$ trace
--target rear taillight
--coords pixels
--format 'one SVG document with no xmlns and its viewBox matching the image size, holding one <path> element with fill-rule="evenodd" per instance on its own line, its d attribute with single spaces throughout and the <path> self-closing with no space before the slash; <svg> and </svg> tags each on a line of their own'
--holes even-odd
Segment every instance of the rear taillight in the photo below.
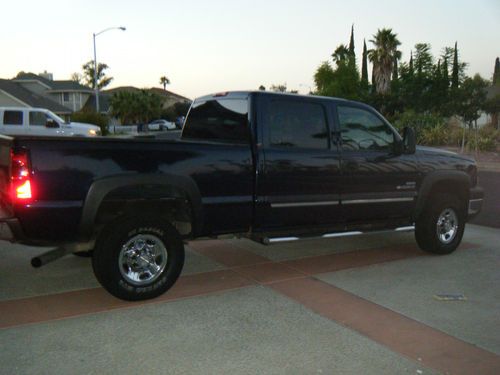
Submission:
<svg viewBox="0 0 500 375">
<path fill-rule="evenodd" d="M 26 203 L 33 199 L 32 184 L 30 178 L 31 178 L 31 174 L 28 151 L 24 150 L 11 150 L 11 181 L 10 194 L 12 202 L 21 202 Z"/>
</svg>

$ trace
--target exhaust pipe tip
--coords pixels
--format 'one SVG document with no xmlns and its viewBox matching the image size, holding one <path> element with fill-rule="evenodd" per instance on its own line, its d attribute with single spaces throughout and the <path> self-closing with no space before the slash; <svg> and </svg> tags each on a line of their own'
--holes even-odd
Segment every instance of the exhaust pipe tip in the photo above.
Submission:
<svg viewBox="0 0 500 375">
<path fill-rule="evenodd" d="M 31 264 L 33 268 L 39 268 L 43 265 L 42 261 L 39 257 L 35 257 L 31 259 Z"/>
</svg>

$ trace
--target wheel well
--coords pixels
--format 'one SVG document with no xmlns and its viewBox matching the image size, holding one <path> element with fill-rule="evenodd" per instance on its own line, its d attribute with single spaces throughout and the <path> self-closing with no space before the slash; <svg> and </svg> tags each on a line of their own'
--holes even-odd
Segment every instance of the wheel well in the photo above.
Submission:
<svg viewBox="0 0 500 375">
<path fill-rule="evenodd" d="M 444 180 L 440 180 L 436 182 L 431 186 L 430 190 L 421 197 L 420 198 L 422 199 L 417 206 L 416 212 L 415 219 L 419 217 L 422 213 L 425 207 L 432 199 L 436 194 L 445 193 L 443 194 L 453 195 L 458 197 L 459 201 L 463 203 L 463 209 L 466 210 L 468 202 L 469 196 L 469 189 L 467 185 L 463 181 L 451 179 Z"/>
<path fill-rule="evenodd" d="M 443 180 L 435 183 L 429 192 L 427 199 L 432 198 L 435 194 L 442 193 L 459 196 L 458 197 L 461 202 L 467 202 L 469 193 L 468 187 L 458 181 L 450 180 Z"/>
<path fill-rule="evenodd" d="M 193 214 L 190 202 L 186 197 L 176 196 L 162 198 L 149 196 L 143 192 L 142 193 L 140 198 L 129 198 L 122 196 L 116 192 L 110 192 L 104 199 L 98 209 L 94 227 L 96 236 L 108 224 L 120 217 L 127 216 L 156 216 L 163 220 L 167 221 L 175 227 L 183 237 L 188 237 L 192 234 L 193 226 Z M 141 197 L 146 195 L 146 199 Z"/>
</svg>

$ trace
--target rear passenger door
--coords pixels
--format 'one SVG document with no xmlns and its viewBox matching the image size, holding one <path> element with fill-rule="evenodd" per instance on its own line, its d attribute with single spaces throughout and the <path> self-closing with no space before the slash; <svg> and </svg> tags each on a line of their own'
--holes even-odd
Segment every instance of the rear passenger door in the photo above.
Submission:
<svg viewBox="0 0 500 375">
<path fill-rule="evenodd" d="M 415 204 L 417 173 L 415 155 L 396 154 L 395 142 L 400 139 L 398 134 L 377 112 L 366 106 L 358 106 L 354 104 L 339 104 L 337 106 L 338 120 L 340 125 L 342 161 L 342 190 L 341 194 L 342 214 L 348 222 L 356 222 L 365 223 L 371 220 L 386 220 L 410 217 Z"/>
<path fill-rule="evenodd" d="M 258 185 L 257 186 L 257 209 L 256 222 L 265 230 L 293 228 L 304 229 L 308 226 L 317 228 L 318 225 L 329 225 L 341 221 L 339 210 L 339 198 L 340 158 L 337 149 L 330 141 L 330 126 L 332 118 L 327 101 L 310 98 L 279 95 L 262 95 L 259 102 L 260 112 L 259 120 L 260 126 Z"/>
</svg>

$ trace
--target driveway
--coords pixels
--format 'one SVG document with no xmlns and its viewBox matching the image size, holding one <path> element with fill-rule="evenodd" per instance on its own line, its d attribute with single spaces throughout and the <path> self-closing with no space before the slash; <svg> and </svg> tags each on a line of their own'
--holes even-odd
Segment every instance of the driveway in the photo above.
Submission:
<svg viewBox="0 0 500 375">
<path fill-rule="evenodd" d="M 153 301 L 133 303 L 118 300 L 104 292 L 93 278 L 89 259 L 70 256 L 36 270 L 30 268 L 28 260 L 40 250 L 1 243 L 0 288 L 0 360 L 4 374 L 113 374 L 117 373 L 214 374 L 334 374 L 338 373 L 403 374 L 500 374 L 500 246 L 500 230 L 469 225 L 460 249 L 448 256 L 430 256 L 418 250 L 410 233 L 381 234 L 263 246 L 246 240 L 200 241 L 188 243 L 186 268 L 178 283 L 167 294 Z M 445 301 L 436 297 L 442 295 L 464 295 L 461 301 Z"/>
</svg>

